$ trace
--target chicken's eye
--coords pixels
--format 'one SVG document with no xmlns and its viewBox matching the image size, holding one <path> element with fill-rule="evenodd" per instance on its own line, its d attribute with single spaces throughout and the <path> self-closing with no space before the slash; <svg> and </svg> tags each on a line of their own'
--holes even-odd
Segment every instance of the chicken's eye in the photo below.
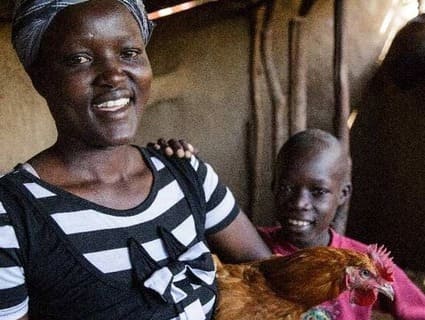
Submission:
<svg viewBox="0 0 425 320">
<path fill-rule="evenodd" d="M 361 277 L 366 279 L 371 277 L 371 272 L 369 270 L 363 269 L 360 271 L 360 275 Z"/>
</svg>

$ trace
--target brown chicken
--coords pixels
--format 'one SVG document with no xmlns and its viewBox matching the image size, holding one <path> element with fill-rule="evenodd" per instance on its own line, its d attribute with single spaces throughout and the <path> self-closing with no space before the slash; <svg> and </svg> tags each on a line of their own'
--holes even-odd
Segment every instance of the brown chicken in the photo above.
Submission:
<svg viewBox="0 0 425 320">
<path fill-rule="evenodd" d="M 301 250 L 290 256 L 276 256 L 266 260 L 242 264 L 222 264 L 215 255 L 219 293 L 218 305 L 214 320 L 269 320 L 273 319 L 296 320 L 300 319 L 301 315 L 312 307 L 335 298 L 345 290 L 349 290 L 351 302 L 360 305 L 371 305 L 376 301 L 379 291 L 393 300 L 394 293 L 391 284 L 393 280 L 392 262 L 386 250 L 373 245 L 369 247 L 367 254 L 357 252 L 350 250 L 327 247 L 316 247 Z"/>
</svg>

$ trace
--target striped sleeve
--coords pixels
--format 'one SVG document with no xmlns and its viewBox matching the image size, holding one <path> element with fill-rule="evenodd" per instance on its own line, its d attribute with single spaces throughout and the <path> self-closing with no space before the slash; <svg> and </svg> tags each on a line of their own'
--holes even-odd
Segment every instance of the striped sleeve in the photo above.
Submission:
<svg viewBox="0 0 425 320">
<path fill-rule="evenodd" d="M 207 210 L 205 222 L 205 229 L 207 234 L 215 233 L 225 228 L 235 219 L 239 212 L 239 208 L 232 193 L 225 185 L 221 183 L 214 169 L 208 164 L 195 157 L 192 157 L 191 162 L 192 167 L 195 169 L 203 185 Z"/>
<path fill-rule="evenodd" d="M 0 197 L 0 320 L 9 320 L 18 319 L 23 316 L 28 312 L 28 298 L 25 283 L 25 279 L 20 256 L 20 250 L 14 227 L 12 226 L 4 205 Z"/>
</svg>

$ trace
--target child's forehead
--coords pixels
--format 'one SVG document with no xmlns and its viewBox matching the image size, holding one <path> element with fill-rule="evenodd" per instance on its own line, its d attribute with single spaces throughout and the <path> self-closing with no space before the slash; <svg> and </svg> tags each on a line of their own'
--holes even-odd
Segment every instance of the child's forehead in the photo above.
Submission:
<svg viewBox="0 0 425 320">
<path fill-rule="evenodd" d="M 281 177 L 303 176 L 311 179 L 327 181 L 331 179 L 336 178 L 342 167 L 338 154 L 330 152 L 317 152 L 311 153 L 308 152 L 304 153 L 300 153 L 286 156 L 279 164 L 280 168 Z"/>
<path fill-rule="evenodd" d="M 314 165 L 319 164 L 323 166 L 324 165 L 335 162 L 342 157 L 339 149 L 329 147 L 325 148 L 318 148 L 302 148 L 293 150 L 289 150 L 281 159 L 280 163 L 283 167 L 290 166 L 301 167 L 299 166 Z"/>
</svg>

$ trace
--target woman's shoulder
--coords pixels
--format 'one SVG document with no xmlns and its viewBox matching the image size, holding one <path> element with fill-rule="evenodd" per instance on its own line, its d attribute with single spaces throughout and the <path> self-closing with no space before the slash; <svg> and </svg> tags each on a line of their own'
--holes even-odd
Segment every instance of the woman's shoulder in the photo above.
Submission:
<svg viewBox="0 0 425 320">
<path fill-rule="evenodd" d="M 25 171 L 23 164 L 19 163 L 12 169 L 8 171 L 0 173 L 0 188 L 3 189 L 12 184 L 12 182 L 17 182 L 22 180 L 25 176 Z"/>
</svg>

